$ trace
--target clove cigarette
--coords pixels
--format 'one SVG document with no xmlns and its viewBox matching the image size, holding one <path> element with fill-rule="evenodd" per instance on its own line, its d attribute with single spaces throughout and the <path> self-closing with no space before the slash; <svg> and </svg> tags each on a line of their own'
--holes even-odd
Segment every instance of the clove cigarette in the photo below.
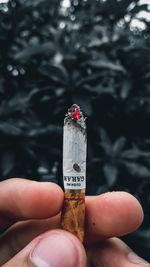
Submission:
<svg viewBox="0 0 150 267">
<path fill-rule="evenodd" d="M 63 145 L 63 173 L 64 191 L 65 189 L 64 198 L 64 203 L 62 213 L 61 224 L 63 229 L 70 232 L 79 238 L 82 243 L 84 239 L 84 232 L 85 210 L 85 200 L 86 178 L 86 156 L 87 138 L 85 118 L 82 113 L 79 107 L 75 104 L 73 104 L 66 115 L 64 122 Z"/>
</svg>

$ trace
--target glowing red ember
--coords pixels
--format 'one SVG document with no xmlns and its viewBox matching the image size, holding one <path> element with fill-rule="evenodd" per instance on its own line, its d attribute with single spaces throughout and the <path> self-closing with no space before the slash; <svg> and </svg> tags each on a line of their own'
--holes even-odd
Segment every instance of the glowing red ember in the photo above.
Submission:
<svg viewBox="0 0 150 267">
<path fill-rule="evenodd" d="M 76 121 L 80 119 L 81 118 L 81 114 L 80 109 L 77 105 L 73 104 L 75 105 L 72 105 L 71 110 L 70 110 L 72 114 L 72 119 Z"/>
</svg>

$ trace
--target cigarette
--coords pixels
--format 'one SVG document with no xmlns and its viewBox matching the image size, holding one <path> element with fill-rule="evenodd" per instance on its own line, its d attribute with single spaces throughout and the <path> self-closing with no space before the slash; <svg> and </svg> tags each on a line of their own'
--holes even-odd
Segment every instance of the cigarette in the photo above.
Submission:
<svg viewBox="0 0 150 267">
<path fill-rule="evenodd" d="M 86 155 L 87 139 L 85 118 L 82 113 L 79 106 L 73 104 L 69 110 L 65 117 L 64 123 L 63 146 L 63 173 L 64 191 L 65 189 L 64 198 L 64 203 L 62 213 L 61 224 L 63 229 L 70 232 L 79 238 L 82 243 L 84 239 L 84 232 L 85 210 L 85 200 L 86 178 Z"/>
</svg>

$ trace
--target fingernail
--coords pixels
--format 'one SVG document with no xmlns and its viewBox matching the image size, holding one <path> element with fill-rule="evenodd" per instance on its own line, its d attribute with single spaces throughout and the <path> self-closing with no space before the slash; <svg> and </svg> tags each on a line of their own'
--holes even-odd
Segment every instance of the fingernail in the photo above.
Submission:
<svg viewBox="0 0 150 267">
<path fill-rule="evenodd" d="M 51 236 L 45 238 L 40 240 L 40 241 L 35 248 L 30 257 L 31 262 L 37 267 L 77 267 L 78 265 L 78 251 L 76 247 L 73 243 L 68 237 L 64 236 L 61 234 L 51 234 Z"/>
<path fill-rule="evenodd" d="M 142 258 L 138 256 L 138 255 L 133 252 L 130 252 L 128 255 L 128 259 L 131 263 L 136 264 L 138 264 L 142 266 L 150 266 L 150 264 Z"/>
</svg>

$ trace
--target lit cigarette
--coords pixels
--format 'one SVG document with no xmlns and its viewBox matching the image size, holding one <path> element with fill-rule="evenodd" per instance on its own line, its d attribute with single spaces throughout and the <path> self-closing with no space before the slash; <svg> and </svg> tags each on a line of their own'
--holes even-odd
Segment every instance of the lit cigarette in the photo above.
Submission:
<svg viewBox="0 0 150 267">
<path fill-rule="evenodd" d="M 63 176 L 65 193 L 63 210 L 62 213 L 62 228 L 74 234 L 83 242 L 84 236 L 84 229 L 85 207 L 85 199 L 86 177 L 86 146 L 87 142 L 86 129 L 85 119 L 79 107 L 75 104 L 71 106 L 66 115 L 64 122 L 63 148 Z"/>
</svg>

